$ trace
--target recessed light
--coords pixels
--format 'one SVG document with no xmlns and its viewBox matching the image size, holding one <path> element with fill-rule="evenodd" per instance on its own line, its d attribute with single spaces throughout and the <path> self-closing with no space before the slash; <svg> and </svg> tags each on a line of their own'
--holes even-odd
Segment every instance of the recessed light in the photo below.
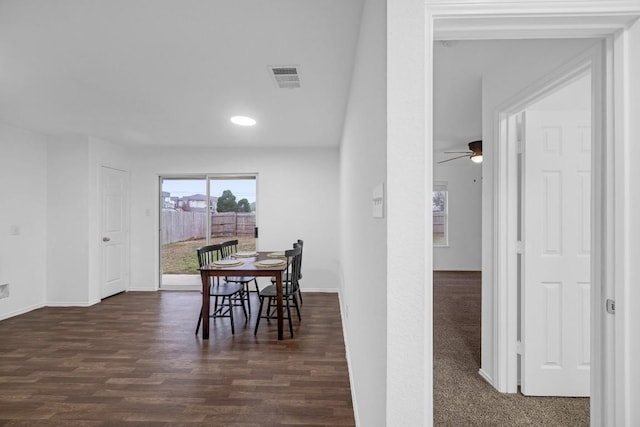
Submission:
<svg viewBox="0 0 640 427">
<path fill-rule="evenodd" d="M 229 120 L 233 123 L 240 126 L 253 126 L 256 124 L 256 120 L 250 117 L 244 116 L 234 116 Z"/>
</svg>

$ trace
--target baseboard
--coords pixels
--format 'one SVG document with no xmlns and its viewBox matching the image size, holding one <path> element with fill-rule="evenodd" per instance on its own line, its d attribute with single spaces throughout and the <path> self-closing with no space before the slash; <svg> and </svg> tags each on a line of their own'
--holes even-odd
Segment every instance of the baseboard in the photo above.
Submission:
<svg viewBox="0 0 640 427">
<path fill-rule="evenodd" d="M 198 292 L 202 290 L 202 286 L 192 285 L 166 285 L 157 290 L 162 291 L 196 291 Z M 147 289 L 143 290 L 138 290 L 141 291 L 151 291 Z"/>
<path fill-rule="evenodd" d="M 493 387 L 495 388 L 493 381 L 493 380 L 481 367 L 478 372 L 481 377 Z"/>
<path fill-rule="evenodd" d="M 157 288 L 141 287 L 131 287 L 126 291 L 145 292 L 154 292 L 159 290 L 161 290 Z M 163 288 L 162 288 L 163 290 L 165 289 Z"/>
<path fill-rule="evenodd" d="M 42 308 L 46 306 L 45 304 L 37 304 L 35 305 L 29 306 L 18 310 L 0 315 L 0 321 L 6 319 L 24 314 L 37 309 Z"/>
<path fill-rule="evenodd" d="M 339 289 L 335 288 L 309 288 L 305 287 L 300 289 L 302 293 L 310 292 L 321 293 L 336 293 L 340 294 L 340 293 Z"/>
<path fill-rule="evenodd" d="M 346 330 L 346 325 L 344 313 L 342 309 L 343 305 L 342 302 L 341 292 L 337 290 L 339 301 L 342 328 L 343 330 L 343 337 L 345 348 L 345 355 L 348 367 L 349 378 L 352 404 L 354 415 L 355 425 L 358 426 L 360 425 L 356 399 L 352 367 Z"/>
<path fill-rule="evenodd" d="M 100 303 L 100 298 L 95 300 L 86 302 L 72 301 L 65 301 L 47 302 L 44 306 L 51 307 L 88 307 Z"/>
</svg>

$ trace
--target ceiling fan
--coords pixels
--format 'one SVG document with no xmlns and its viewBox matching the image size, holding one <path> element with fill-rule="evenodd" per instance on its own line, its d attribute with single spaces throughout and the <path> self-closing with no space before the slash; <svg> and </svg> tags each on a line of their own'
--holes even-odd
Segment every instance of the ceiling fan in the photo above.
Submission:
<svg viewBox="0 0 640 427">
<path fill-rule="evenodd" d="M 468 143 L 469 151 L 462 152 L 450 151 L 444 152 L 447 154 L 464 154 L 459 156 L 458 156 L 438 162 L 437 163 L 439 164 L 466 157 L 470 158 L 472 162 L 476 163 L 480 163 L 483 161 L 482 146 L 482 140 L 476 140 Z"/>
</svg>

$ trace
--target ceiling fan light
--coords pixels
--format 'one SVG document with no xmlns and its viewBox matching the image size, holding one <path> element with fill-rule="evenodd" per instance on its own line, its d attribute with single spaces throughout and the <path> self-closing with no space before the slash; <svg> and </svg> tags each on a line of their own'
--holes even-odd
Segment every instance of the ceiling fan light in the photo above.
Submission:
<svg viewBox="0 0 640 427">
<path fill-rule="evenodd" d="M 482 163 L 483 159 L 483 155 L 481 154 L 475 154 L 471 156 L 471 161 L 475 163 Z"/>
</svg>

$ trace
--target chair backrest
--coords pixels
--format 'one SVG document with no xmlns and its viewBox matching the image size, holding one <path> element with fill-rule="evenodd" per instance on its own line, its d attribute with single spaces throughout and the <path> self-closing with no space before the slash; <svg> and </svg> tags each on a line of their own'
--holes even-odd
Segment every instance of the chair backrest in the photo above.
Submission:
<svg viewBox="0 0 640 427">
<path fill-rule="evenodd" d="M 301 268 L 302 262 L 302 258 L 303 244 L 304 244 L 303 240 L 299 239 L 298 238 L 297 243 L 301 250 L 300 257 L 300 267 L 299 274 L 298 278 L 301 279 L 302 277 Z"/>
<path fill-rule="evenodd" d="M 302 247 L 295 243 L 293 249 L 285 251 L 285 256 L 289 261 L 287 269 L 287 275 L 292 279 L 284 282 L 285 288 L 285 293 L 288 294 L 293 293 L 298 291 L 299 287 L 299 278 L 300 274 L 301 262 Z"/>
<path fill-rule="evenodd" d="M 237 252 L 237 250 L 238 240 L 229 240 L 231 241 L 226 241 L 220 244 L 223 258 L 227 258 Z"/>
<path fill-rule="evenodd" d="M 222 245 L 218 244 L 204 246 L 197 249 L 197 253 L 199 265 L 200 268 L 215 261 L 222 259 Z"/>
</svg>

